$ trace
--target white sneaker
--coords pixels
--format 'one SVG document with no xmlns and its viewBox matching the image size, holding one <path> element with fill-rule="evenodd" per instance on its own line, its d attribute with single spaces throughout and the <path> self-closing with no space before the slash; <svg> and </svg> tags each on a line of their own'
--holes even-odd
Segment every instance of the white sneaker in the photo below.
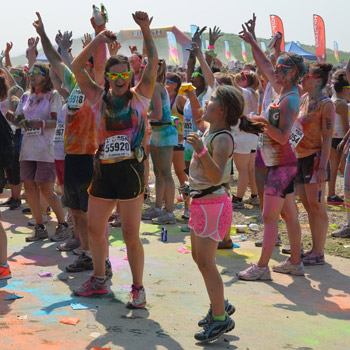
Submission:
<svg viewBox="0 0 350 350">
<path fill-rule="evenodd" d="M 163 213 L 161 209 L 156 207 L 151 207 L 143 214 L 142 215 L 142 219 L 145 220 L 153 220 L 151 219 L 156 218 L 162 215 Z"/>
<path fill-rule="evenodd" d="M 160 216 L 152 219 L 152 223 L 155 224 L 161 225 L 170 224 L 176 224 L 176 219 L 173 213 L 165 212 Z"/>
<path fill-rule="evenodd" d="M 43 224 L 47 224 L 49 221 L 49 216 L 47 215 L 42 215 Z M 28 226 L 35 226 L 36 224 L 35 219 L 33 218 L 28 221 Z"/>
<path fill-rule="evenodd" d="M 260 266 L 259 268 L 257 264 L 252 264 L 250 267 L 245 270 L 238 272 L 237 275 L 240 279 L 249 281 L 258 280 L 272 280 L 270 272 L 269 267 L 261 268 Z"/>
<path fill-rule="evenodd" d="M 304 276 L 304 266 L 302 262 L 299 262 L 301 263 L 294 265 L 296 264 L 291 263 L 289 258 L 286 259 L 286 260 L 277 265 L 272 267 L 272 270 L 275 272 L 281 273 L 294 275 L 297 276 Z"/>
<path fill-rule="evenodd" d="M 245 200 L 244 199 L 244 203 L 250 204 L 254 206 L 259 206 L 260 204 L 260 202 L 259 197 L 251 197 L 249 198 Z"/>
</svg>

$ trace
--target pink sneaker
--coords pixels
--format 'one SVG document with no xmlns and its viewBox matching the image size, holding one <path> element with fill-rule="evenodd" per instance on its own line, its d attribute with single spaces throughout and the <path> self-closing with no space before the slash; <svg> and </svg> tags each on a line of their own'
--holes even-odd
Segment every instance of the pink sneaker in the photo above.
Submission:
<svg viewBox="0 0 350 350">
<path fill-rule="evenodd" d="M 74 289 L 74 293 L 79 296 L 90 296 L 95 294 L 99 295 L 108 293 L 108 288 L 105 279 L 101 280 L 96 278 L 92 275 L 88 281 L 84 283 L 81 287 Z"/>
<path fill-rule="evenodd" d="M 145 291 L 143 287 L 139 288 L 137 288 L 133 283 L 131 292 L 129 294 L 129 300 L 127 304 L 126 305 L 127 308 L 133 309 L 140 308 L 144 308 L 146 304 L 146 296 Z"/>
</svg>

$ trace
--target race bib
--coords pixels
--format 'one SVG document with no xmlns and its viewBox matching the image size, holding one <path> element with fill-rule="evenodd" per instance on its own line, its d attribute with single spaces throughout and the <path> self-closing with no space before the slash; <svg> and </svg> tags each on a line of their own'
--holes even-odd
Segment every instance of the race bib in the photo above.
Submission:
<svg viewBox="0 0 350 350">
<path fill-rule="evenodd" d="M 289 141 L 292 147 L 295 148 L 296 148 L 298 144 L 299 144 L 302 139 L 304 135 L 302 131 L 297 127 L 294 125 L 291 130 Z"/>
<path fill-rule="evenodd" d="M 29 129 L 25 129 L 25 135 L 28 136 L 36 136 L 41 134 L 41 128 L 27 128 Z"/>
<path fill-rule="evenodd" d="M 73 109 L 80 109 L 82 106 L 84 102 L 85 98 L 85 96 L 81 91 L 79 87 L 75 87 L 71 93 L 69 97 L 67 102 L 68 104 L 68 108 Z"/>
<path fill-rule="evenodd" d="M 115 135 L 106 139 L 104 147 L 104 151 L 103 155 L 101 155 L 100 159 L 113 159 L 121 157 L 126 157 L 131 156 L 131 149 L 129 141 L 127 136 L 121 135 Z"/>
<path fill-rule="evenodd" d="M 192 118 L 186 117 L 185 116 L 183 123 L 184 133 L 187 134 L 191 132 L 193 132 L 193 122 Z"/>
<path fill-rule="evenodd" d="M 64 140 L 65 124 L 63 123 L 57 123 L 57 124 L 54 137 L 54 142 L 63 142 Z"/>
</svg>

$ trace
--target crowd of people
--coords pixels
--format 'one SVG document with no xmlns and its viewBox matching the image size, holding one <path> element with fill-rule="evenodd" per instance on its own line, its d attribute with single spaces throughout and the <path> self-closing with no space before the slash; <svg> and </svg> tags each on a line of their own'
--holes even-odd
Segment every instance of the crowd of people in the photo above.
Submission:
<svg viewBox="0 0 350 350">
<path fill-rule="evenodd" d="M 203 277 L 210 301 L 209 313 L 197 324 L 202 329 L 194 334 L 196 340 L 209 343 L 235 327 L 231 316 L 236 309 L 224 296 L 224 285 L 215 263 L 216 249 L 232 249 L 230 230 L 235 210 L 243 209 L 245 203 L 260 206 L 264 228 L 260 260 L 236 275 L 243 280 L 271 280 L 269 261 L 278 238 L 278 223 L 281 215 L 286 224 L 290 246 L 290 258 L 273 267 L 272 271 L 304 277 L 304 266 L 325 264 L 324 251 L 328 226 L 326 203 L 346 206 L 347 225 L 334 232 L 334 237 L 350 237 L 350 142 L 349 113 L 350 91 L 350 60 L 346 67 L 336 69 L 326 62 L 308 63 L 298 54 L 281 52 L 281 39 L 276 40 L 273 54 L 262 51 L 255 37 L 255 15 L 243 27 L 240 37 L 251 46 L 254 62 L 246 65 L 239 71 L 232 71 L 216 58 L 215 43 L 222 34 L 217 26 L 211 31 L 208 49 L 202 52 L 201 35 L 207 28 L 198 29 L 193 37 L 186 67 L 169 67 L 164 58 L 159 58 L 150 27 L 152 20 L 146 12 L 136 12 L 132 17 L 143 33 L 144 46 L 142 52 L 131 46 L 129 57 L 117 54 L 121 45 L 112 31 L 90 19 L 96 36 L 84 35 L 82 52 L 73 58 L 71 51 L 71 32 L 58 33 L 56 37 L 57 50 L 49 39 L 39 12 L 33 24 L 38 37 L 28 39 L 27 65 L 12 67 L 10 55 L 12 43 L 8 43 L 0 58 L 1 142 L 1 189 L 6 176 L 12 196 L 0 205 L 13 210 L 21 208 L 22 184 L 29 208 L 23 209 L 32 214 L 33 233 L 26 238 L 26 243 L 47 239 L 62 243 L 57 246 L 58 251 L 73 251 L 79 257 L 65 269 L 69 272 L 93 271 L 91 277 L 73 292 L 79 296 L 103 295 L 108 293 L 107 281 L 113 276 L 109 255 L 109 221 L 113 218 L 113 226 L 120 226 L 126 246 L 132 279 L 128 308 L 142 308 L 146 306 L 146 296 L 143 284 L 144 252 L 139 233 L 141 220 L 149 220 L 158 225 L 175 224 L 174 203 L 176 195 L 172 166 L 178 179 L 181 199 L 184 203 L 183 218 L 189 222 L 182 230 L 190 232 L 193 259 Z M 303 252 L 296 194 L 307 211 L 312 238 L 312 249 Z M 11 278 L 11 272 L 7 260 L 7 239 L 5 230 L 0 224 L 0 279 Z M 149 176 L 151 160 L 155 177 L 155 203 L 143 213 L 144 202 L 150 200 Z M 58 217 L 55 233 L 49 235 L 45 225 L 49 209 Z M 338 171 L 344 174 L 344 199 L 335 192 Z M 234 165 L 238 172 L 237 192 L 231 195 L 230 186 Z M 49 64 L 37 61 L 39 39 Z M 62 202 L 55 190 L 55 184 L 61 188 Z M 250 198 L 243 200 L 249 184 Z M 65 218 L 64 205 L 69 209 Z"/>
</svg>

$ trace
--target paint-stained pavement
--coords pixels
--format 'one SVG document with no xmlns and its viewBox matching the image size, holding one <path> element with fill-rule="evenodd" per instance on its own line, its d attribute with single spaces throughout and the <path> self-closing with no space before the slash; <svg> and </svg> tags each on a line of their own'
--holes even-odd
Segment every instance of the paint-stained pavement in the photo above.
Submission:
<svg viewBox="0 0 350 350">
<path fill-rule="evenodd" d="M 148 303 L 147 310 L 129 310 L 124 307 L 130 287 L 130 271 L 125 256 L 120 229 L 111 229 L 111 260 L 114 272 L 109 295 L 104 297 L 82 298 L 73 296 L 72 289 L 82 284 L 88 277 L 89 273 L 67 274 L 64 268 L 77 257 L 72 254 L 58 252 L 55 248 L 59 243 L 48 242 L 25 243 L 24 237 L 31 232 L 27 225 L 27 218 L 19 210 L 11 212 L 2 208 L 4 225 L 8 234 L 9 248 L 9 260 L 13 278 L 7 281 L 0 281 L 0 350 L 74 350 L 91 349 L 96 346 L 113 350 L 155 350 L 226 349 L 263 350 L 296 349 L 300 350 L 323 349 L 349 349 L 350 329 L 350 260 L 326 255 L 326 266 L 306 267 L 306 278 L 295 277 L 272 273 L 273 282 L 246 282 L 237 280 L 235 273 L 257 260 L 260 250 L 250 241 L 241 243 L 241 248 L 230 251 L 218 251 L 217 261 L 225 286 L 225 294 L 238 310 L 233 316 L 237 328 L 210 345 L 197 344 L 192 335 L 198 329 L 197 322 L 208 310 L 208 299 L 201 276 L 191 258 L 191 254 L 182 254 L 176 251 L 182 247 L 191 248 L 188 234 L 180 232 L 179 226 L 168 226 L 168 243 L 163 243 L 160 239 L 161 227 L 143 223 L 141 229 L 146 258 L 144 281 Z M 87 328 L 86 310 L 72 310 L 70 303 L 83 303 L 98 309 L 97 319 L 98 329 L 92 330 Z M 79 317 L 80 321 L 76 326 L 66 325 L 58 322 L 65 317 Z M 286 258 L 276 247 L 271 265 Z M 7 301 L 2 298 L 14 292 L 25 298 Z M 53 272 L 53 277 L 39 277 L 38 272 Z M 53 217 L 49 227 L 49 234 L 54 232 L 55 225 Z M 90 336 L 94 332 L 97 339 Z M 19 319 L 26 315 L 28 319 Z"/>
</svg>

